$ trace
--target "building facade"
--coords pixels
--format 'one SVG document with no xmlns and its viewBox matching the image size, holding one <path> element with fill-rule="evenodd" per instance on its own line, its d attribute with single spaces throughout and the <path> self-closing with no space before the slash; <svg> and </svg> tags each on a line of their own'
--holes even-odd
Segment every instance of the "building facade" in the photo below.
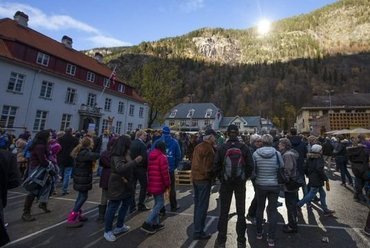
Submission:
<svg viewBox="0 0 370 248">
<path fill-rule="evenodd" d="M 237 126 L 239 130 L 239 133 L 243 134 L 247 134 L 260 133 L 262 127 L 261 118 L 258 116 L 236 116 L 234 117 L 223 117 L 223 118 L 220 125 L 220 130 L 222 131 L 226 131 L 228 126 L 231 124 L 233 124 Z"/>
<path fill-rule="evenodd" d="M 143 99 L 136 93 L 135 89 L 116 78 L 115 73 L 102 62 L 102 55 L 96 54 L 95 58 L 90 57 L 72 48 L 72 39 L 64 35 L 60 43 L 28 27 L 28 15 L 18 11 L 12 20 L 8 18 L 0 19 L 0 106 L 1 110 L 0 127 L 19 133 L 25 129 L 35 132 L 48 128 L 63 130 L 68 127 L 78 130 L 95 129 L 99 134 L 105 129 L 109 129 L 113 132 L 121 134 L 139 128 L 147 128 L 149 108 Z"/>
</svg>

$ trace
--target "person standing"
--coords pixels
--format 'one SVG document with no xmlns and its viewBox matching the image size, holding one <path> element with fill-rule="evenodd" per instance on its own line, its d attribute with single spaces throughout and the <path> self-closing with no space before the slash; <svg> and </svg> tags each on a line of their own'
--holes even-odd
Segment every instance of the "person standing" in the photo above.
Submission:
<svg viewBox="0 0 370 248">
<path fill-rule="evenodd" d="M 74 166 L 74 160 L 71 156 L 71 153 L 74 148 L 79 144 L 79 140 L 72 135 L 72 128 L 66 128 L 65 133 L 62 137 L 58 138 L 58 143 L 61 145 L 62 149 L 58 154 L 57 157 L 59 167 L 60 165 L 61 173 L 61 177 L 63 178 L 62 187 L 62 194 L 63 196 L 69 194 L 68 188 L 70 179 L 72 174 L 72 170 Z"/>
<path fill-rule="evenodd" d="M 180 207 L 177 202 L 176 196 L 175 177 L 175 170 L 178 166 L 180 161 L 181 155 L 181 151 L 178 142 L 173 138 L 171 136 L 169 127 L 165 126 L 162 130 L 162 136 L 154 142 L 151 149 L 153 150 L 155 147 L 157 142 L 161 141 L 165 142 L 166 146 L 166 154 L 169 164 L 169 170 L 171 183 L 170 192 L 170 197 L 169 195 L 170 201 L 171 211 L 173 212 L 177 211 Z M 162 214 L 166 212 L 162 210 L 164 210 L 165 209 L 161 210 Z"/>
<path fill-rule="evenodd" d="M 149 156 L 148 167 L 148 193 L 153 194 L 154 199 L 155 203 L 152 210 L 146 220 L 143 224 L 141 228 L 144 231 L 150 234 L 153 234 L 158 231 L 164 228 L 164 224 L 160 224 L 160 220 L 159 216 L 160 212 L 164 205 L 164 192 L 170 188 L 170 180 L 168 162 L 166 155 L 166 146 L 164 142 L 157 142 L 154 150 L 150 152 Z"/>
<path fill-rule="evenodd" d="M 10 240 L 6 230 L 4 226 L 4 217 L 3 210 L 7 204 L 7 194 L 8 190 L 18 187 L 20 184 L 20 174 L 18 169 L 17 164 L 16 156 L 9 151 L 0 148 L 0 246 L 2 246 L 9 242 Z"/>
<path fill-rule="evenodd" d="M 134 196 L 133 183 L 134 183 L 133 179 L 134 167 L 144 159 L 140 155 L 132 160 L 129 150 L 131 143 L 131 138 L 127 135 L 121 135 L 113 146 L 111 154 L 111 172 L 108 185 L 108 192 L 107 197 L 109 201 L 105 216 L 104 238 L 110 242 L 116 241 L 116 236 L 120 234 L 128 231 L 130 227 L 124 224 L 126 214 Z M 113 230 L 113 223 L 118 207 L 119 209 L 117 220 L 116 227 Z"/>
<path fill-rule="evenodd" d="M 75 165 L 73 169 L 73 186 L 74 190 L 78 192 L 78 195 L 73 208 L 71 212 L 69 213 L 67 221 L 67 227 L 78 227 L 82 226 L 82 222 L 87 221 L 87 218 L 82 215 L 82 207 L 88 198 L 88 191 L 92 189 L 93 167 L 93 162 L 101 156 L 97 153 L 92 152 L 93 142 L 91 138 L 86 136 L 81 139 L 80 144 L 75 147 L 72 151 L 71 155 L 75 161 Z"/>
<path fill-rule="evenodd" d="M 268 199 L 267 213 L 269 226 L 267 240 L 269 248 L 275 246 L 275 235 L 277 223 L 277 210 L 278 198 L 280 190 L 280 186 L 278 182 L 278 173 L 279 167 L 284 167 L 284 163 L 280 153 L 273 146 L 273 136 L 266 134 L 262 136 L 263 146 L 255 151 L 253 154 L 255 165 L 255 186 L 257 198 L 257 217 L 256 221 L 257 225 L 257 239 L 261 240 L 263 237 L 263 214 L 265 209 L 266 199 Z"/>
<path fill-rule="evenodd" d="M 138 211 L 144 211 L 151 210 L 145 204 L 146 195 L 147 191 L 147 173 L 148 167 L 147 150 L 145 142 L 147 134 L 142 128 L 136 132 L 135 136 L 135 140 L 132 141 L 130 149 L 131 156 L 135 158 L 139 155 L 143 157 L 142 161 L 134 168 L 134 190 L 136 193 L 136 185 L 138 180 L 140 184 L 140 188 L 139 199 L 137 207 Z M 130 208 L 130 212 L 134 212 L 136 209 L 136 204 L 135 197 L 132 198 L 132 203 Z"/>
<path fill-rule="evenodd" d="M 348 160 L 346 147 L 348 146 L 348 141 L 346 138 L 345 140 L 343 136 L 339 136 L 341 137 L 338 137 L 339 141 L 335 146 L 333 153 L 335 157 L 335 162 L 340 171 L 342 183 L 341 185 L 346 187 L 346 177 L 347 177 L 349 185 L 353 187 L 353 181 L 352 177 L 349 172 L 347 166 Z"/>
<path fill-rule="evenodd" d="M 194 198 L 194 226 L 193 239 L 197 240 L 202 239 L 208 239 L 212 236 L 204 231 L 206 218 L 209 204 L 210 193 L 212 181 L 210 175 L 211 169 L 212 171 L 215 155 L 216 133 L 213 129 L 207 129 L 205 132 L 205 136 L 203 136 L 203 142 L 197 145 L 194 150 L 192 158 L 191 178 L 193 182 Z"/>
<path fill-rule="evenodd" d="M 291 181 L 298 177 L 297 166 L 297 161 L 299 157 L 298 152 L 291 148 L 291 143 L 289 139 L 285 138 L 280 138 L 278 148 L 282 155 L 286 175 Z M 297 232 L 297 208 L 296 208 L 298 196 L 298 187 L 291 189 L 286 186 L 284 186 L 285 199 L 286 209 L 287 207 L 288 224 L 283 226 L 283 232 L 288 233 L 293 233 Z"/>
<path fill-rule="evenodd" d="M 237 126 L 233 124 L 228 126 L 227 131 L 229 138 L 224 144 L 219 147 L 216 153 L 212 174 L 218 177 L 221 183 L 220 190 L 220 215 L 218 223 L 218 234 L 216 242 L 216 247 L 224 247 L 227 239 L 227 234 L 228 216 L 233 193 L 235 196 L 237 219 L 236 227 L 237 239 L 237 244 L 238 248 L 242 248 L 246 247 L 246 242 L 245 233 L 246 229 L 245 210 L 246 186 L 246 182 L 253 170 L 253 160 L 249 148 L 238 140 L 239 131 Z"/>
</svg>

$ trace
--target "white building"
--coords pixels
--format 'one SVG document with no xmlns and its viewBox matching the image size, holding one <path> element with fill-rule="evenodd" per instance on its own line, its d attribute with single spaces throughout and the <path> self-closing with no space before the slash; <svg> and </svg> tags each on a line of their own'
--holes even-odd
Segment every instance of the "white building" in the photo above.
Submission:
<svg viewBox="0 0 370 248">
<path fill-rule="evenodd" d="M 92 58 L 72 48 L 72 39 L 64 35 L 60 43 L 28 27 L 28 15 L 18 11 L 12 20 L 8 18 L 0 19 L 0 106 L 1 112 L 0 127 L 20 133 L 25 129 L 35 132 L 48 128 L 63 130 L 68 127 L 81 130 L 82 129 L 95 128 L 100 133 L 109 126 L 113 132 L 122 133 L 139 128 L 146 128 L 148 120 L 148 107 L 140 96 L 136 93 L 134 88 L 117 79 L 111 80 L 112 70 L 102 63 L 102 55 L 98 54 Z"/>
</svg>

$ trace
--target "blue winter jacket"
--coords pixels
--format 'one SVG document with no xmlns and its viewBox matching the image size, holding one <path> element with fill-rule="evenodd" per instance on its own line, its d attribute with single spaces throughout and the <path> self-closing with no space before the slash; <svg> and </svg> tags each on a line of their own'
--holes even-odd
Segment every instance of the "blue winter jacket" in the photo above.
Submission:
<svg viewBox="0 0 370 248">
<path fill-rule="evenodd" d="M 159 141 L 164 141 L 166 144 L 166 154 L 169 164 L 169 171 L 172 172 L 177 168 L 179 163 L 181 159 L 181 152 L 180 147 L 176 139 L 172 138 L 170 134 L 164 134 L 152 144 L 151 150 L 153 150 L 156 145 Z"/>
</svg>

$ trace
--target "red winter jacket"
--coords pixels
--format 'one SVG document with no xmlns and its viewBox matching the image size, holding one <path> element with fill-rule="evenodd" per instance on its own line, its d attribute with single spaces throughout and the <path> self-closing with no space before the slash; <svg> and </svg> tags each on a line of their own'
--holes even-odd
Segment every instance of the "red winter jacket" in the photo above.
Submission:
<svg viewBox="0 0 370 248">
<path fill-rule="evenodd" d="M 167 157 L 158 149 L 154 149 L 154 150 L 150 152 L 148 162 L 148 183 L 147 192 L 156 195 L 164 193 L 166 189 L 170 187 L 169 166 Z"/>
</svg>

